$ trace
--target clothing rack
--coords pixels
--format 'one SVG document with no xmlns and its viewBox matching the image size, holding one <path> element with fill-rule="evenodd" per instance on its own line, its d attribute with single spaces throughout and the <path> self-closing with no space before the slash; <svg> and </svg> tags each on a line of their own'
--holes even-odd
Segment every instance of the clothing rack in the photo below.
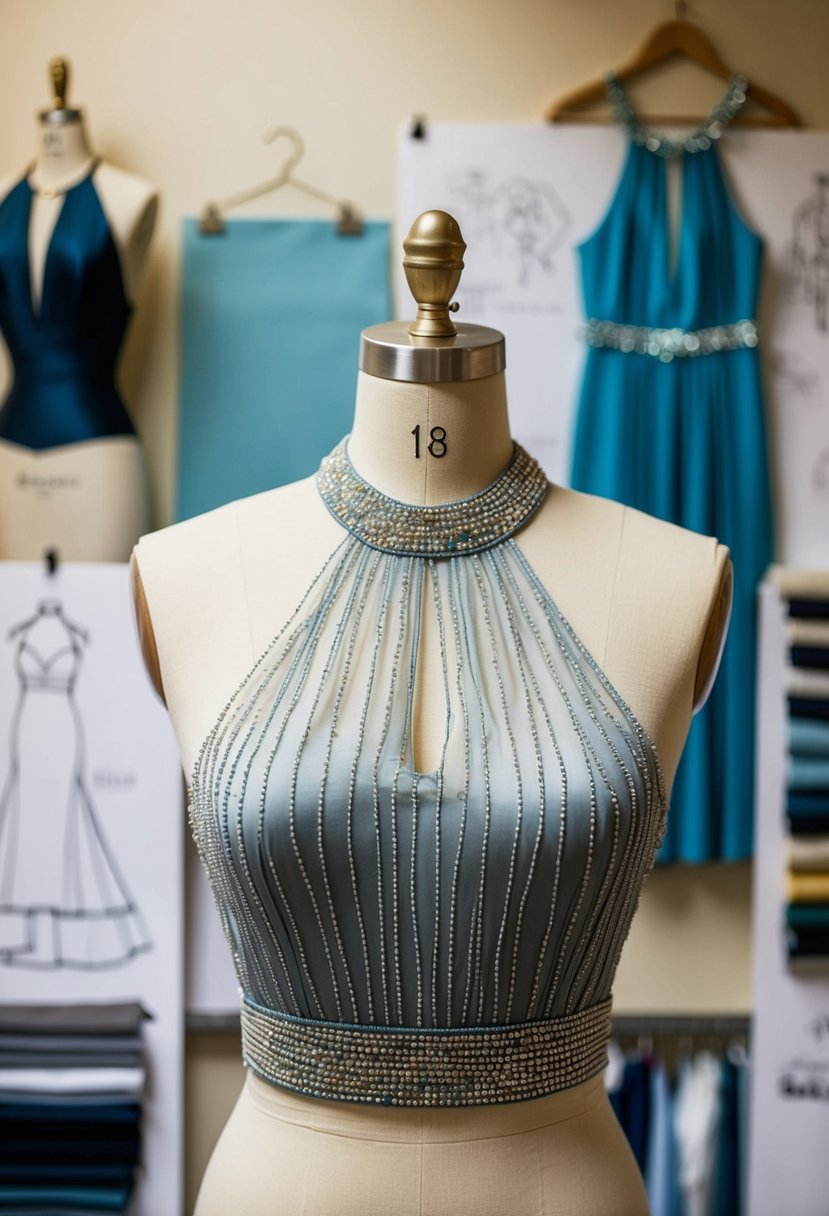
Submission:
<svg viewBox="0 0 829 1216">
<path fill-rule="evenodd" d="M 751 1015 L 711 1014 L 645 1014 L 620 1015 L 613 1018 L 613 1036 L 625 1038 L 649 1035 L 655 1037 L 669 1038 L 700 1037 L 725 1039 L 750 1036 Z M 186 1030 L 192 1032 L 212 1032 L 239 1033 L 240 1025 L 238 1014 L 188 1012 L 186 1016 Z"/>
<path fill-rule="evenodd" d="M 645 1036 L 668 1038 L 714 1038 L 723 1039 L 749 1037 L 751 1029 L 751 1015 L 713 1014 L 647 1014 L 621 1015 L 613 1018 L 613 1035 L 623 1038 Z"/>
</svg>

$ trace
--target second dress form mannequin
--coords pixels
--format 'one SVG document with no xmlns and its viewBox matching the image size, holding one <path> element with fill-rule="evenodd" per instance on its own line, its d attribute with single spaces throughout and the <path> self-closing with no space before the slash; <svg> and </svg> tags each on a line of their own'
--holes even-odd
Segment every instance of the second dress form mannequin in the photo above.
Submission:
<svg viewBox="0 0 829 1216">
<path fill-rule="evenodd" d="M 66 107 L 64 95 L 39 116 L 36 163 L 22 176 L 0 179 L 0 274 L 6 281 L 7 313 L 2 323 L 14 365 L 14 382 L 0 413 L 0 559 L 39 559 L 50 548 L 64 560 L 125 560 L 148 521 L 146 477 L 138 439 L 112 382 L 113 367 L 147 258 L 158 209 L 158 194 L 151 184 L 102 161 L 91 152 L 82 112 Z M 69 266 L 80 257 L 86 259 L 73 278 Z"/>
<path fill-rule="evenodd" d="M 506 1105 L 407 1110 L 322 1101 L 273 1086 L 251 1072 L 205 1173 L 196 1216 L 315 1214 L 492 1216 L 539 1211 L 570 1216 L 645 1216 L 647 1205 L 639 1170 L 606 1097 L 601 1073 L 560 1092 Z M 611 503 L 552 486 L 538 510 L 516 536 L 520 549 L 592 655 L 626 700 L 653 741 L 669 786 L 694 707 L 709 684 L 727 618 L 729 565 L 723 546 Z M 343 529 L 326 508 L 313 477 L 227 506 L 142 539 L 133 563 L 139 624 L 148 665 L 170 711 L 188 773 L 226 699 L 291 615 L 312 579 L 343 538 Z M 512 448 L 503 371 L 472 380 L 407 383 L 361 372 L 347 454 L 362 478 L 391 498 L 423 506 L 462 499 L 489 487 L 510 459 Z M 444 725 L 444 680 L 435 624 L 425 606 L 413 705 L 413 768 L 426 773 L 438 764 Z M 424 458 L 425 443 L 435 427 L 447 447 L 440 457 Z"/>
</svg>

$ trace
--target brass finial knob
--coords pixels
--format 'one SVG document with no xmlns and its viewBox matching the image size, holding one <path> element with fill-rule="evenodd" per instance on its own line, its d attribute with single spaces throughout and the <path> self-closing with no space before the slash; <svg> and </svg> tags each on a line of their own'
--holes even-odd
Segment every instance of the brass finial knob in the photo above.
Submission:
<svg viewBox="0 0 829 1216">
<path fill-rule="evenodd" d="M 403 263 L 409 287 L 418 306 L 417 317 L 408 330 L 411 335 L 421 337 L 450 337 L 456 335 L 457 330 L 448 314 L 459 306 L 450 304 L 460 280 L 466 246 L 457 221 L 445 211 L 431 210 L 423 213 L 414 221 L 403 244 L 405 255 Z"/>
<path fill-rule="evenodd" d="M 58 57 L 51 60 L 49 64 L 49 71 L 53 94 L 53 108 L 57 110 L 66 108 L 66 101 L 68 93 L 69 77 L 69 65 L 63 57 Z"/>
</svg>

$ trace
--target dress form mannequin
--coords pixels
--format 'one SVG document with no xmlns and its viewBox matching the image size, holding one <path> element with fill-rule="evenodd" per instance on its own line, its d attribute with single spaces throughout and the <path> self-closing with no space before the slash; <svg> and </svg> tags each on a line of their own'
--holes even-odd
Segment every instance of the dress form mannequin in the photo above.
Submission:
<svg viewBox="0 0 829 1216">
<path fill-rule="evenodd" d="M 269 1085 L 251 1073 L 207 1170 L 197 1209 L 199 1216 L 237 1211 L 249 1213 L 497 1213 L 539 1211 L 584 1216 L 645 1213 L 647 1204 L 636 1166 L 605 1096 L 601 1074 L 561 1092 L 505 1106 L 406 1111 L 319 1101 Z M 610 503 L 552 486 L 538 511 L 518 534 L 520 548 L 654 741 L 670 784 L 693 709 L 711 680 L 728 611 L 729 567 L 724 547 Z M 342 528 L 328 512 L 312 478 L 235 503 L 141 540 L 133 559 L 137 612 L 147 664 L 170 710 L 187 772 L 228 696 L 287 619 L 322 563 L 342 539 Z M 470 325 L 456 338 L 414 339 L 388 338 L 390 368 L 384 365 L 383 339 L 365 335 L 349 457 L 361 476 L 386 495 L 425 506 L 467 497 L 490 485 L 511 454 L 500 335 Z M 426 611 L 412 713 L 415 769 L 432 770 L 440 753 L 443 681 L 434 623 Z M 424 459 L 430 437 L 438 439 L 436 454 Z M 420 225 L 443 223 L 429 212 Z"/>
<path fill-rule="evenodd" d="M 125 560 L 148 521 L 147 495 L 143 462 L 137 438 L 133 432 L 108 434 L 36 447 L 0 436 L 0 558 L 23 560 L 40 558 L 46 549 L 55 549 L 64 560 Z M 130 307 L 146 263 L 158 209 L 158 194 L 152 185 L 93 156 L 82 111 L 66 106 L 67 65 L 60 59 L 51 65 L 56 97 L 53 107 L 38 114 L 36 158 L 26 177 L 32 196 L 28 214 L 28 260 L 31 307 L 36 320 L 41 316 L 47 262 L 57 224 L 69 192 L 91 180 L 118 256 L 123 296 Z M 17 175 L 0 179 L 0 206 L 21 178 Z"/>
</svg>

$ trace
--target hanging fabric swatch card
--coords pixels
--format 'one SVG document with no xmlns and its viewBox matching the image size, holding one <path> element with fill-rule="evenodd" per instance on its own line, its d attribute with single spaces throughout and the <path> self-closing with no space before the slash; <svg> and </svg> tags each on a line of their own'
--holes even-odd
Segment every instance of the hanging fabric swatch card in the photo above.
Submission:
<svg viewBox="0 0 829 1216">
<path fill-rule="evenodd" d="M 134 1186 L 130 1216 L 154 1216 L 181 1211 L 183 1018 L 182 899 L 183 813 L 179 756 L 168 717 L 149 682 L 138 647 L 127 565 L 63 564 L 50 576 L 42 563 L 0 563 L 0 1058 L 0 1102 L 17 1127 L 0 1156 L 0 1178 L 29 1203 L 27 1165 L 37 1167 L 40 1187 L 70 1187 L 75 1207 L 121 1211 L 121 1201 Z M 62 1212 L 58 1196 L 41 1194 L 43 1208 Z"/>
<path fill-rule="evenodd" d="M 182 338 L 178 491 L 178 519 L 184 519 L 238 498 L 309 476 L 323 457 L 351 429 L 361 329 L 389 318 L 389 225 L 385 222 L 366 222 L 361 236 L 341 236 L 331 220 L 229 220 L 222 235 L 202 235 L 197 220 L 184 220 L 181 313 Z"/>
</svg>

